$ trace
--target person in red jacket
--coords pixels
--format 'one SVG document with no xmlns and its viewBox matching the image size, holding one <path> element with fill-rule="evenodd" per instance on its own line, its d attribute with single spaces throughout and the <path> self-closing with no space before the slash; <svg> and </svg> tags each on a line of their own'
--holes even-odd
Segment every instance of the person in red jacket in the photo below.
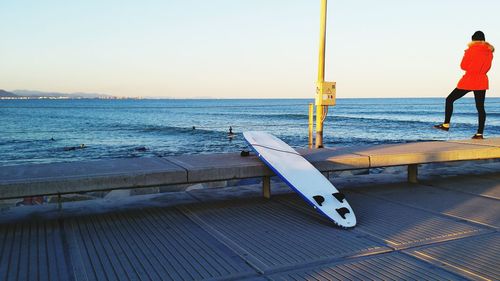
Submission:
<svg viewBox="0 0 500 281">
<path fill-rule="evenodd" d="M 476 139 L 483 139 L 483 134 L 486 117 L 486 113 L 484 107 L 485 96 L 486 92 L 489 88 L 489 83 L 487 73 L 491 67 L 493 57 L 494 47 L 486 42 L 484 32 L 478 31 L 472 35 L 472 42 L 468 44 L 469 48 L 465 52 L 464 56 L 461 63 L 461 68 L 466 72 L 458 83 L 457 87 L 454 89 L 446 99 L 445 114 L 445 122 L 434 127 L 445 131 L 449 131 L 451 118 L 453 111 L 453 103 L 471 91 L 474 92 L 476 107 L 478 114 L 478 128 L 477 133 L 471 138 Z"/>
</svg>

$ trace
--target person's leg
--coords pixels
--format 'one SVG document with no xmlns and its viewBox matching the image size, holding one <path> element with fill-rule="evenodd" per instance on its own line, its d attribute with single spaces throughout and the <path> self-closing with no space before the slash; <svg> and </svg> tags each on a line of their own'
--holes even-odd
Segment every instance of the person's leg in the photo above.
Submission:
<svg viewBox="0 0 500 281">
<path fill-rule="evenodd" d="M 482 135 L 484 131 L 486 116 L 485 108 L 484 107 L 485 97 L 486 91 L 484 90 L 476 90 L 478 91 L 474 91 L 475 102 L 476 104 L 476 108 L 478 112 L 478 129 L 477 134 Z"/>
<path fill-rule="evenodd" d="M 450 95 L 446 98 L 445 115 L 445 119 L 444 124 L 449 124 L 451 120 L 451 118 L 453 111 L 453 105 L 455 101 L 461 98 L 469 92 L 469 90 L 464 90 L 456 88 L 449 94 Z"/>
</svg>

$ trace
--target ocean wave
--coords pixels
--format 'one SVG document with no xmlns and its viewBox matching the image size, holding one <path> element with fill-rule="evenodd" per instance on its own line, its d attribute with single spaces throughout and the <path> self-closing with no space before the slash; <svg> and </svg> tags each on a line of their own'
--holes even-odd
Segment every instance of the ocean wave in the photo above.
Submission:
<svg viewBox="0 0 500 281">
<path fill-rule="evenodd" d="M 377 121 L 376 125 L 391 124 L 389 123 L 403 125 L 415 124 L 428 125 L 433 123 L 433 120 L 417 120 L 393 119 L 377 117 L 367 117 L 345 116 L 328 116 L 325 122 L 332 122 L 330 123 L 339 122 L 350 122 L 355 120 L 359 123 L 361 122 L 373 124 Z M 453 122 L 453 126 L 468 126 L 477 124 L 477 119 L 471 119 L 470 122 Z M 490 125 L 490 129 L 496 130 L 500 129 L 497 125 Z M 460 116 L 454 116 L 455 119 Z"/>
<path fill-rule="evenodd" d="M 182 101 L 95 101 L 91 103 L 77 100 L 54 103 L 50 101 L 28 101 L 10 102 L 11 106 L 21 105 L 20 109 L 2 110 L 8 114 L 0 126 L 0 165 L 77 161 L 95 159 L 165 156 L 188 154 L 203 154 L 227 152 L 237 152 L 249 148 L 242 135 L 243 131 L 260 130 L 271 132 L 296 148 L 308 146 L 308 123 L 307 100 L 293 101 L 242 100 Z M 431 127 L 434 123 L 441 122 L 444 115 L 444 99 L 384 100 L 339 100 L 336 107 L 332 107 L 325 122 L 324 139 L 326 146 L 356 146 L 399 143 L 450 138 L 470 138 L 477 128 L 477 116 L 473 100 L 468 100 L 466 105 L 457 102 L 452 122 L 452 130 L 448 133 L 437 132 Z M 486 105 L 488 116 L 485 133 L 487 137 L 500 135 L 500 106 L 489 100 Z M 85 143 L 86 149 L 64 150 L 65 147 L 77 146 Z M 22 109 L 29 104 L 40 106 L 43 110 Z M 60 105 L 72 111 L 52 110 L 53 105 Z M 237 135 L 229 140 L 227 133 L 230 126 Z M 276 108 L 272 103 L 281 105 Z M 56 141 L 49 141 L 52 136 Z"/>
<path fill-rule="evenodd" d="M 371 116 L 374 115 L 381 115 L 412 116 L 426 116 L 435 115 L 444 116 L 444 110 L 420 111 L 390 111 L 388 110 L 384 111 L 380 111 L 374 111 L 360 112 L 360 114 Z M 477 116 L 477 111 L 466 112 L 462 112 L 456 109 L 455 110 L 453 116 L 467 116 L 465 117 Z M 490 112 L 486 111 L 488 116 L 493 117 L 500 117 L 500 112 Z"/>
<path fill-rule="evenodd" d="M 232 118 L 239 117 L 237 118 L 259 119 L 276 119 L 299 120 L 307 120 L 308 118 L 308 114 L 292 113 L 263 113 L 265 114 L 259 113 L 206 113 L 206 115 L 213 116 L 217 116 L 222 117 L 226 116 L 228 118 Z"/>
</svg>

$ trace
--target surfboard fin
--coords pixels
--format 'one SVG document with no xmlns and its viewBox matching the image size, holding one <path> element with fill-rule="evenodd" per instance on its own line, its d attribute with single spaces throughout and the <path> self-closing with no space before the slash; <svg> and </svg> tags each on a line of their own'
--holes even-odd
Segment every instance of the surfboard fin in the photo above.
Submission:
<svg viewBox="0 0 500 281">
<path fill-rule="evenodd" d="M 343 207 L 341 208 L 336 209 L 337 213 L 344 219 L 346 219 L 345 215 L 351 212 L 345 207 Z"/>
<path fill-rule="evenodd" d="M 319 206 L 322 206 L 322 204 L 325 200 L 323 196 L 319 195 L 315 195 L 317 196 L 313 196 L 313 198 Z"/>
<path fill-rule="evenodd" d="M 332 194 L 340 203 L 344 203 L 343 202 L 345 198 L 345 195 L 342 193 L 338 192 L 336 193 L 332 193 Z"/>
</svg>

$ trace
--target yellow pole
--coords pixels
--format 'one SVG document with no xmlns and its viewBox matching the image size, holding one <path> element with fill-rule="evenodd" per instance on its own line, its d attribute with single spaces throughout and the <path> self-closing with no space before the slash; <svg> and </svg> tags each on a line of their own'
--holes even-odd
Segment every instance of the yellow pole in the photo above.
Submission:
<svg viewBox="0 0 500 281">
<path fill-rule="evenodd" d="M 318 82 L 324 82 L 325 70 L 325 58 L 326 36 L 326 30 L 327 8 L 327 0 L 321 0 L 321 8 L 320 31 L 319 58 L 318 71 Z M 322 105 L 317 105 L 316 112 L 316 143 L 315 148 L 323 148 L 323 113 L 324 115 L 323 109 L 324 109 Z"/>
<path fill-rule="evenodd" d="M 327 9 L 327 0 L 321 0 L 321 8 L 320 29 L 319 56 L 318 73 L 318 77 L 317 81 L 320 82 L 324 82 L 325 70 L 325 63 L 326 31 Z"/>
<path fill-rule="evenodd" d="M 312 148 L 313 146 L 313 135 L 314 117 L 314 107 L 313 103 L 309 103 L 309 148 Z"/>
</svg>

